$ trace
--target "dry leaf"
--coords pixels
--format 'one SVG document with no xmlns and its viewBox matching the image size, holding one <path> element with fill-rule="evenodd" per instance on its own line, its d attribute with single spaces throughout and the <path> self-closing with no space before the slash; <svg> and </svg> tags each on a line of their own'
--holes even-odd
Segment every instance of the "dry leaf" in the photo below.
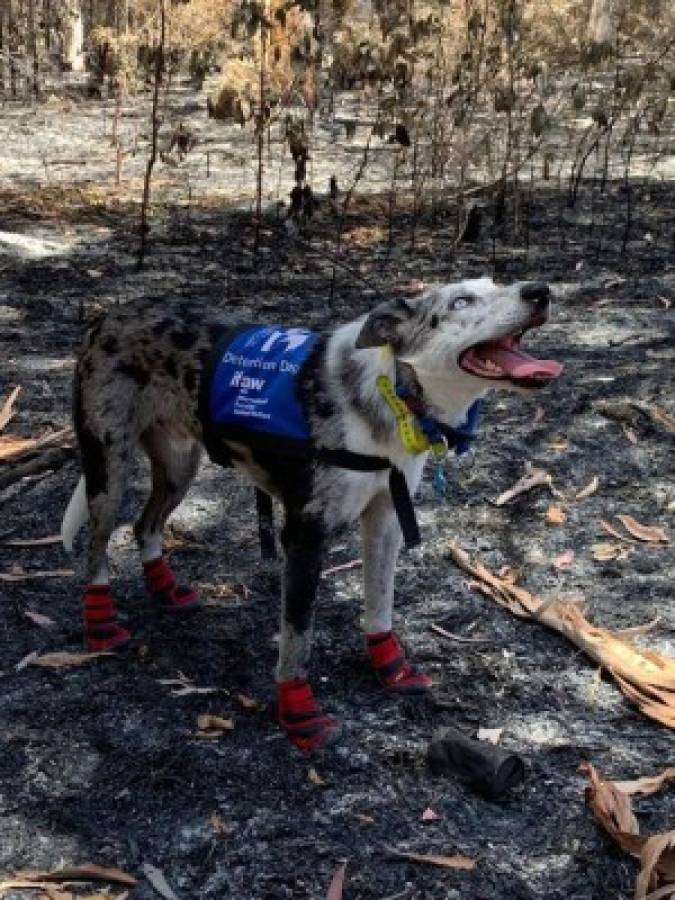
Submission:
<svg viewBox="0 0 675 900">
<path fill-rule="evenodd" d="M 675 780 L 675 767 L 669 767 L 659 774 L 655 776 L 648 776 L 628 781 L 614 782 L 615 786 L 624 793 L 630 795 L 639 795 L 646 796 L 657 792 L 670 782 Z"/>
<path fill-rule="evenodd" d="M 647 526 L 643 525 L 629 515 L 617 515 L 617 519 L 622 523 L 627 531 L 634 537 L 643 542 L 656 542 L 669 543 L 669 538 L 664 529 L 657 526 Z"/>
<path fill-rule="evenodd" d="M 72 653 L 64 651 L 62 652 L 56 652 L 33 656 L 25 665 L 31 665 L 52 668 L 60 668 L 84 665 L 89 662 L 98 658 L 114 656 L 115 654 L 108 652 L 84 652 Z"/>
<path fill-rule="evenodd" d="M 220 737 L 226 731 L 230 731 L 234 729 L 234 723 L 233 719 L 209 714 L 200 714 L 197 718 L 197 725 L 200 730 L 196 733 L 198 737 Z"/>
<path fill-rule="evenodd" d="M 476 867 L 476 861 L 469 857 L 460 855 L 448 856 L 419 854 L 413 852 L 401 851 L 394 848 L 387 847 L 384 852 L 395 858 L 417 863 L 437 866 L 445 868 L 471 870 Z"/>
<path fill-rule="evenodd" d="M 56 625 L 55 621 L 47 616 L 30 610 L 25 610 L 23 614 L 35 624 L 44 628 L 50 628 Z"/>
<path fill-rule="evenodd" d="M 367 825 L 371 825 L 375 823 L 375 819 L 371 816 L 363 813 L 354 813 L 353 816 L 356 820 L 362 824 Z"/>
<path fill-rule="evenodd" d="M 176 895 L 169 885 L 162 871 L 156 867 L 148 863 L 144 863 L 141 868 L 145 876 L 157 893 L 158 893 L 167 900 L 178 900 Z"/>
<path fill-rule="evenodd" d="M 34 579 L 63 578 L 73 577 L 76 573 L 71 569 L 64 570 L 42 571 L 41 570 L 25 571 L 15 571 L 14 568 L 11 572 L 0 573 L 0 582 L 17 582 Z"/>
<path fill-rule="evenodd" d="M 560 438 L 546 443 L 546 447 L 552 450 L 560 452 L 566 450 L 569 446 L 569 442 L 565 439 Z"/>
<path fill-rule="evenodd" d="M 209 818 L 208 822 L 215 834 L 221 836 L 227 834 L 227 828 L 225 823 L 221 816 L 214 811 Z"/>
<path fill-rule="evenodd" d="M 484 728 L 480 727 L 477 732 L 477 739 L 480 741 L 485 741 L 495 745 L 498 744 L 503 733 L 504 729 L 502 728 Z"/>
<path fill-rule="evenodd" d="M 322 778 L 314 767 L 310 767 L 307 773 L 307 778 L 310 783 L 317 787 L 326 785 L 326 781 Z"/>
<path fill-rule="evenodd" d="M 326 900 L 340 900 L 343 896 L 344 881 L 345 877 L 347 863 L 345 862 L 339 866 L 333 875 L 326 895 Z"/>
<path fill-rule="evenodd" d="M 509 489 L 500 494 L 494 502 L 496 506 L 501 506 L 517 496 L 541 485 L 551 486 L 552 482 L 551 475 L 544 470 L 528 466 L 525 475 L 521 478 Z"/>
<path fill-rule="evenodd" d="M 655 406 L 650 409 L 653 420 L 665 428 L 670 434 L 675 434 L 675 418 L 667 413 L 666 411 L 659 407 Z"/>
<path fill-rule="evenodd" d="M 421 813 L 421 821 L 425 822 L 438 820 L 440 817 L 434 810 L 428 807 Z"/>
<path fill-rule="evenodd" d="M 566 521 L 567 517 L 563 510 L 558 505 L 550 505 L 547 510 L 545 517 L 547 523 L 554 526 L 563 525 Z"/>
<path fill-rule="evenodd" d="M 22 387 L 16 386 L 5 400 L 0 408 L 0 430 L 1 432 L 10 420 L 13 414 L 13 407 Z"/>
<path fill-rule="evenodd" d="M 249 696 L 237 693 L 236 698 L 242 708 L 249 710 L 259 710 L 265 708 L 265 704 L 258 700 Z"/>
<path fill-rule="evenodd" d="M 636 542 L 629 538 L 620 532 L 610 523 L 605 520 L 601 520 L 600 524 L 603 529 L 612 536 L 621 541 L 632 545 Z"/>
<path fill-rule="evenodd" d="M 479 562 L 474 563 L 465 551 L 451 543 L 448 547 L 449 556 L 460 569 L 472 576 L 471 586 L 521 618 L 534 619 L 564 635 L 613 677 L 626 697 L 638 707 L 643 714 L 669 727 L 675 727 L 675 658 L 633 644 L 629 638 L 588 622 L 578 604 L 553 598 L 544 601 L 523 588 L 500 579 Z"/>
<path fill-rule="evenodd" d="M 629 549 L 623 545 L 619 545 L 602 542 L 591 545 L 591 551 L 593 558 L 599 561 L 608 561 L 624 559 L 629 555 Z"/>
<path fill-rule="evenodd" d="M 568 549 L 555 557 L 552 561 L 553 566 L 558 570 L 570 567 L 575 559 L 575 554 L 573 550 Z"/>
<path fill-rule="evenodd" d="M 585 487 L 578 491 L 574 498 L 578 500 L 584 499 L 590 496 L 596 492 L 599 486 L 599 480 L 598 476 L 594 476 L 592 480 Z"/>
<path fill-rule="evenodd" d="M 47 882 L 58 883 L 84 881 L 102 881 L 129 886 L 137 885 L 137 878 L 115 867 L 105 867 L 94 864 L 83 864 L 76 866 L 70 866 L 48 871 L 21 871 L 14 874 L 16 879 L 32 882 Z"/>
</svg>

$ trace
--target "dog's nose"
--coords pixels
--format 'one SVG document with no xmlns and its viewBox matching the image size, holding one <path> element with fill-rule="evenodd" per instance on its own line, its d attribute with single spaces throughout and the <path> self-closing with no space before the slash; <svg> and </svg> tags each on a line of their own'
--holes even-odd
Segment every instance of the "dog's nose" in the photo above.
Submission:
<svg viewBox="0 0 675 900">
<path fill-rule="evenodd" d="M 539 282 L 529 282 L 522 285 L 520 291 L 521 299 L 529 303 L 531 303 L 540 307 L 546 305 L 550 298 L 550 289 L 547 283 Z"/>
</svg>

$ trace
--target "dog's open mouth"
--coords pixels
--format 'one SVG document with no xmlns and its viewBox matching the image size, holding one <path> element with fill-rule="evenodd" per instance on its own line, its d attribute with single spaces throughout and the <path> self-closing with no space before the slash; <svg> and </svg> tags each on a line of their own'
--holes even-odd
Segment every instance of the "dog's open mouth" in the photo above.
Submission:
<svg viewBox="0 0 675 900">
<path fill-rule="evenodd" d="M 459 365 L 465 371 L 478 377 L 495 380 L 506 380 L 523 387 L 535 387 L 544 386 L 559 376 L 563 370 L 563 365 L 553 360 L 543 360 L 532 357 L 520 348 L 520 341 L 523 333 L 507 336 L 498 340 L 479 344 L 469 348 L 462 353 L 459 359 Z"/>
</svg>

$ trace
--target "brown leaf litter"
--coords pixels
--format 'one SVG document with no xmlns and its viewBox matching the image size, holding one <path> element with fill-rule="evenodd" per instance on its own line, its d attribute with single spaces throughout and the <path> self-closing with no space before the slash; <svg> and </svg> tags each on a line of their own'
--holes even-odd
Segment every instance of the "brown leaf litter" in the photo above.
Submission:
<svg viewBox="0 0 675 900">
<path fill-rule="evenodd" d="M 464 550 L 450 542 L 448 549 L 449 556 L 459 568 L 474 578 L 469 585 L 519 617 L 538 621 L 565 636 L 610 674 L 626 697 L 636 705 L 643 714 L 671 728 L 675 727 L 675 659 L 655 651 L 635 645 L 626 631 L 619 633 L 589 623 L 577 603 L 551 598 L 545 601 L 519 586 L 496 576 L 478 561 L 474 562 Z"/>
<path fill-rule="evenodd" d="M 675 829 L 649 836 L 639 834 L 639 826 L 632 809 L 631 796 L 653 794 L 675 778 L 675 769 L 671 767 L 655 776 L 639 778 L 633 781 L 615 782 L 603 780 L 599 772 L 589 763 L 583 763 L 579 770 L 589 777 L 590 782 L 585 791 L 586 801 L 591 807 L 597 821 L 612 839 L 626 852 L 640 860 L 641 868 L 635 887 L 634 900 L 655 900 L 675 894 Z"/>
</svg>

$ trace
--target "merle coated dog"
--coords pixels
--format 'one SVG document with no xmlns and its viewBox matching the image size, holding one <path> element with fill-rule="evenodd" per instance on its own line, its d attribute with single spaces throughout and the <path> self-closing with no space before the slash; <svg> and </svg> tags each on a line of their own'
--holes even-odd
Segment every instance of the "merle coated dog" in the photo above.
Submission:
<svg viewBox="0 0 675 900">
<path fill-rule="evenodd" d="M 403 534 L 388 469 L 397 471 L 411 494 L 418 486 L 430 445 L 418 426 L 421 420 L 445 430 L 460 426 L 473 402 L 491 388 L 526 391 L 541 387 L 561 374 L 560 363 L 532 358 L 520 348 L 523 333 L 547 322 L 550 294 L 548 285 L 530 282 L 501 286 L 486 278 L 431 288 L 417 297 L 380 303 L 371 313 L 315 339 L 302 363 L 294 366 L 294 401 L 303 416 L 310 445 L 336 457 L 286 452 L 284 440 L 262 443 L 244 430 L 222 438 L 222 457 L 246 472 L 258 488 L 281 501 L 285 515 L 281 538 L 284 560 L 280 643 L 277 670 L 279 722 L 296 746 L 307 751 L 328 743 L 339 730 L 335 720 L 321 713 L 306 676 L 312 642 L 314 602 L 326 540 L 337 529 L 359 519 L 362 531 L 365 605 L 364 627 L 369 658 L 382 685 L 392 691 L 425 692 L 432 682 L 408 661 L 392 629 L 394 572 Z M 84 473 L 64 517 L 63 540 L 69 550 L 79 527 L 89 517 L 88 584 L 84 597 L 85 633 L 90 649 L 114 649 L 129 640 L 130 634 L 116 622 L 105 557 L 135 446 L 140 445 L 151 461 L 152 490 L 135 528 L 149 592 L 171 611 L 188 610 L 199 601 L 195 591 L 179 585 L 162 554 L 162 531 L 168 516 L 183 499 L 197 471 L 207 429 L 202 395 L 215 350 L 230 327 L 221 314 L 192 303 L 131 303 L 114 308 L 90 328 L 76 366 L 74 417 Z M 265 379 L 245 379 L 239 371 L 230 381 L 254 387 Z M 370 467 L 357 464 L 363 459 L 383 462 Z"/>
</svg>

